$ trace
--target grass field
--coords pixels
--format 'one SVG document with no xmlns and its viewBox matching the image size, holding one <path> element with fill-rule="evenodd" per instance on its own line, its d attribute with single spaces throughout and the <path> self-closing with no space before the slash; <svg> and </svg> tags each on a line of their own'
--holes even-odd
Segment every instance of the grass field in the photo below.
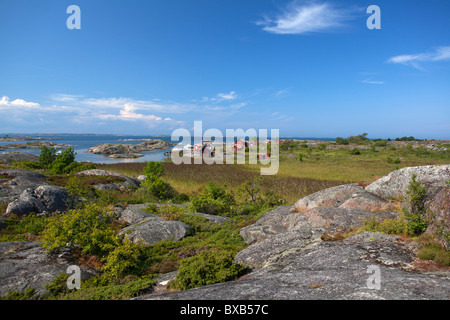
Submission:
<svg viewBox="0 0 450 320">
<path fill-rule="evenodd" d="M 304 196 L 329 187 L 347 183 L 354 183 L 367 184 L 395 170 L 405 167 L 436 164 L 450 164 L 450 151 L 442 151 L 414 150 L 408 147 L 395 149 L 387 147 L 376 150 L 370 149 L 360 150 L 358 155 L 353 154 L 347 149 L 327 149 L 313 148 L 289 150 L 281 153 L 279 171 L 275 176 L 264 176 L 264 190 L 270 190 L 291 204 Z M 187 194 L 191 196 L 197 193 L 210 182 L 227 185 L 232 191 L 245 182 L 259 176 L 261 165 L 230 165 L 186 164 L 176 165 L 170 162 L 164 162 L 164 180 L 173 186 L 178 192 Z M 106 164 L 96 165 L 100 169 L 110 170 L 134 177 L 142 174 L 146 163 L 123 163 L 119 164 Z M 297 160 L 298 153 L 303 154 L 302 161 Z"/>
</svg>

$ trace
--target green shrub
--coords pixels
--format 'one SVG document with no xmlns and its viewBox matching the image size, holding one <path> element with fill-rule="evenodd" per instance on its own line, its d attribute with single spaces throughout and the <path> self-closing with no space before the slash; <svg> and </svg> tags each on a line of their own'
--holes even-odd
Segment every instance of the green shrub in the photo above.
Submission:
<svg viewBox="0 0 450 320">
<path fill-rule="evenodd" d="M 303 160 L 304 155 L 302 153 L 298 153 L 297 158 L 298 161 L 302 162 Z"/>
<path fill-rule="evenodd" d="M 339 145 L 348 145 L 349 143 L 350 142 L 346 139 L 341 138 L 343 137 L 337 137 L 336 140 L 336 144 Z"/>
<path fill-rule="evenodd" d="M 376 139 L 378 140 L 374 140 L 373 147 L 383 147 L 387 146 L 387 141 L 382 139 Z"/>
<path fill-rule="evenodd" d="M 238 189 L 238 193 L 242 195 L 245 199 L 246 201 L 250 201 L 254 203 L 255 203 L 262 200 L 260 194 L 261 189 L 263 182 L 263 181 L 262 177 L 257 177 L 252 180 L 248 180 L 241 185 Z"/>
<path fill-rule="evenodd" d="M 142 244 L 135 244 L 126 238 L 124 241 L 108 254 L 104 267 L 102 269 L 107 277 L 115 279 L 119 279 L 131 275 L 139 276 L 144 275 L 149 266 L 149 252 L 146 245 Z"/>
<path fill-rule="evenodd" d="M 408 208 L 404 208 L 403 212 L 407 221 L 409 233 L 412 235 L 419 235 L 426 231 L 428 224 L 428 215 L 425 209 L 425 202 L 427 195 L 427 191 L 425 187 L 418 181 L 416 181 L 417 175 L 413 174 L 410 182 L 406 191 L 406 199 Z"/>
<path fill-rule="evenodd" d="M 159 178 L 163 176 L 164 172 L 163 164 L 160 162 L 153 161 L 149 161 L 144 169 L 144 175 L 145 173 L 147 179 L 155 179 Z"/>
<path fill-rule="evenodd" d="M 15 216 L 11 216 L 7 218 L 3 221 L 4 227 L 0 231 L 0 242 L 17 241 L 29 241 L 33 237 L 41 235 L 44 231 L 48 223 L 49 218 L 45 217 L 39 217 L 35 215 L 29 215 L 19 218 Z"/>
<path fill-rule="evenodd" d="M 166 182 L 161 179 L 164 172 L 163 164 L 161 162 L 149 161 L 144 169 L 144 171 L 146 178 L 142 184 L 144 190 L 159 200 L 165 200 L 173 198 L 177 195 L 176 191 Z"/>
<path fill-rule="evenodd" d="M 368 134 L 366 133 L 362 133 L 364 134 L 359 134 L 361 135 L 347 137 L 347 141 L 352 144 L 365 144 L 369 142 L 369 140 L 367 137 Z"/>
<path fill-rule="evenodd" d="M 12 164 L 12 166 L 16 168 L 27 169 L 37 170 L 38 169 L 44 169 L 44 166 L 38 161 L 13 161 Z"/>
<path fill-rule="evenodd" d="M 196 212 L 206 213 L 207 214 L 222 215 L 233 211 L 233 207 L 236 203 L 234 198 L 232 194 L 228 193 L 225 186 L 216 185 L 210 182 L 206 188 L 202 192 L 196 196 L 191 200 L 191 204 L 193 208 Z"/>
<path fill-rule="evenodd" d="M 84 254 L 93 254 L 102 258 L 114 250 L 119 243 L 119 239 L 110 227 L 111 223 L 115 219 L 115 214 L 106 211 L 95 205 L 87 205 L 84 209 L 70 210 L 66 213 L 62 215 L 56 215 L 52 217 L 43 233 L 42 242 L 43 247 L 50 251 L 56 250 L 67 245 L 71 247 L 79 244 Z"/>
<path fill-rule="evenodd" d="M 9 290 L 7 295 L 4 296 L 0 296 L 0 300 L 34 300 L 38 299 L 38 297 L 34 288 L 29 287 L 23 291 L 11 291 Z"/>
<path fill-rule="evenodd" d="M 48 147 L 44 145 L 44 146 L 41 147 L 41 152 L 39 158 L 39 162 L 44 168 L 48 168 L 53 162 L 56 158 L 56 154 L 57 150 L 56 149 L 52 147 Z"/>
<path fill-rule="evenodd" d="M 140 278 L 131 276 L 117 282 L 112 282 L 101 277 L 93 277 L 88 280 L 81 283 L 81 288 L 77 290 L 67 290 L 67 287 L 62 283 L 62 279 L 55 279 L 52 285 L 55 292 L 51 295 L 46 297 L 42 297 L 43 299 L 72 300 L 123 300 L 132 298 L 140 295 L 151 289 L 156 284 L 153 275 L 141 277 Z"/>
<path fill-rule="evenodd" d="M 361 155 L 360 149 L 359 151 L 357 148 L 353 148 L 355 149 L 350 150 L 350 154 L 355 155 Z"/>
<path fill-rule="evenodd" d="M 67 285 L 67 281 L 70 275 L 66 273 L 62 272 L 59 274 L 48 284 L 45 287 L 48 292 L 50 297 L 57 297 L 61 295 L 64 295 L 70 292 L 72 292 L 77 289 L 69 289 Z"/>
<path fill-rule="evenodd" d="M 371 217 L 371 218 L 363 220 L 363 226 L 361 229 L 365 231 L 377 232 L 381 232 L 387 234 L 405 235 L 408 234 L 408 228 L 406 220 L 403 216 L 393 219 L 386 219 L 382 221 L 378 221 L 375 216 Z"/>
<path fill-rule="evenodd" d="M 437 263 L 441 265 L 448 266 L 450 266 L 450 252 L 441 246 L 435 243 L 431 242 L 420 245 L 419 250 L 417 254 L 417 257 L 424 260 L 432 260 Z"/>
<path fill-rule="evenodd" d="M 150 179 L 147 178 L 143 183 L 143 189 L 159 200 L 164 200 L 173 198 L 176 196 L 176 192 L 171 186 L 171 185 L 164 181 L 158 178 Z"/>
<path fill-rule="evenodd" d="M 202 252 L 195 256 L 185 259 L 181 261 L 178 275 L 171 286 L 181 290 L 185 290 L 206 285 L 233 280 L 234 280 L 244 273 L 245 267 L 239 264 L 234 263 L 234 255 L 232 252 L 223 250 L 208 250 Z"/>
<path fill-rule="evenodd" d="M 75 155 L 74 151 L 72 147 L 68 147 L 70 148 L 63 149 L 60 154 L 57 155 L 55 160 L 49 165 L 48 166 L 51 171 L 57 174 L 63 173 L 67 173 L 66 168 L 70 166 L 75 160 Z"/>
</svg>

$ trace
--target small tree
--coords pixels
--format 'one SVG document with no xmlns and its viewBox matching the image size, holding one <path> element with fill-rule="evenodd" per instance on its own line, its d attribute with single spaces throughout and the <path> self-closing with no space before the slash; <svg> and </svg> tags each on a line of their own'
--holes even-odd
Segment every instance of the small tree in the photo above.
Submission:
<svg viewBox="0 0 450 320">
<path fill-rule="evenodd" d="M 258 177 L 252 180 L 248 180 L 241 185 L 238 190 L 238 192 L 242 194 L 245 198 L 249 199 L 251 202 L 255 203 L 259 200 L 261 200 L 261 198 L 259 195 L 261 187 L 262 187 L 263 181 L 262 177 Z"/>
<path fill-rule="evenodd" d="M 51 170 L 55 173 L 59 174 L 60 173 L 64 173 L 65 171 L 64 169 L 74 162 L 75 160 L 75 153 L 72 147 L 68 147 L 70 148 L 63 149 L 61 153 L 56 156 L 56 158 L 51 165 Z"/>
<path fill-rule="evenodd" d="M 154 161 L 149 161 L 144 169 L 144 171 L 146 178 L 143 183 L 143 184 L 152 195 L 158 199 L 166 199 L 173 198 L 176 193 L 174 189 L 166 182 L 161 179 L 164 173 L 163 163 Z"/>
<path fill-rule="evenodd" d="M 41 148 L 41 152 L 39 158 L 39 162 L 44 168 L 48 168 L 53 162 L 56 158 L 56 149 L 52 147 L 48 147 L 44 145 Z"/>
<path fill-rule="evenodd" d="M 348 140 L 345 139 L 341 137 L 337 137 L 336 140 L 336 144 L 339 145 L 347 145 L 349 144 Z"/>
<path fill-rule="evenodd" d="M 146 175 L 146 179 L 152 179 L 150 180 L 159 179 L 164 174 L 164 170 L 163 165 L 161 162 L 151 161 L 149 161 L 144 169 L 144 174 Z"/>
</svg>

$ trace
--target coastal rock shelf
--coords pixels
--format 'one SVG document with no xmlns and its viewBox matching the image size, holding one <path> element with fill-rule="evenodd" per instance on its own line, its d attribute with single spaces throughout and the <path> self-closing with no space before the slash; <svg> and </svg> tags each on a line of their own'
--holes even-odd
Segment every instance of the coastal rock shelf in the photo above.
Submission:
<svg viewBox="0 0 450 320">
<path fill-rule="evenodd" d="M 90 153 L 107 155 L 110 158 L 137 158 L 144 156 L 140 153 L 156 150 L 161 150 L 168 149 L 173 145 L 165 140 L 155 139 L 148 139 L 143 142 L 138 144 L 103 144 L 97 145 L 88 149 L 89 154 Z"/>
</svg>

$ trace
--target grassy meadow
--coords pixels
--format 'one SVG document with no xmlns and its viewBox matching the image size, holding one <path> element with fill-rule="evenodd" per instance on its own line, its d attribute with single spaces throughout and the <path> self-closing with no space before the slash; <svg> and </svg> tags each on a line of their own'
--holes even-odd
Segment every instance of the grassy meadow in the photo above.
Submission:
<svg viewBox="0 0 450 320">
<path fill-rule="evenodd" d="M 288 150 L 280 150 L 280 161 L 278 173 L 273 176 L 263 176 L 263 190 L 269 190 L 286 200 L 286 204 L 292 204 L 302 197 L 317 191 L 330 187 L 347 183 L 356 183 L 365 185 L 399 168 L 414 166 L 450 163 L 450 151 L 440 151 L 416 149 L 407 146 L 402 148 L 388 147 L 366 149 L 360 148 L 355 155 L 352 149 L 343 148 L 339 149 L 329 149 L 317 147 L 306 147 L 302 144 L 298 144 Z M 164 179 L 179 192 L 192 196 L 201 191 L 209 182 L 225 185 L 232 190 L 240 186 L 244 182 L 259 176 L 262 165 L 236 164 L 232 165 L 220 164 L 186 164 L 176 165 L 167 160 L 164 164 Z M 118 172 L 129 176 L 136 177 L 142 174 L 146 163 L 121 163 L 117 164 L 97 164 L 97 168 Z M 302 155 L 299 161 L 299 152 Z"/>
</svg>

